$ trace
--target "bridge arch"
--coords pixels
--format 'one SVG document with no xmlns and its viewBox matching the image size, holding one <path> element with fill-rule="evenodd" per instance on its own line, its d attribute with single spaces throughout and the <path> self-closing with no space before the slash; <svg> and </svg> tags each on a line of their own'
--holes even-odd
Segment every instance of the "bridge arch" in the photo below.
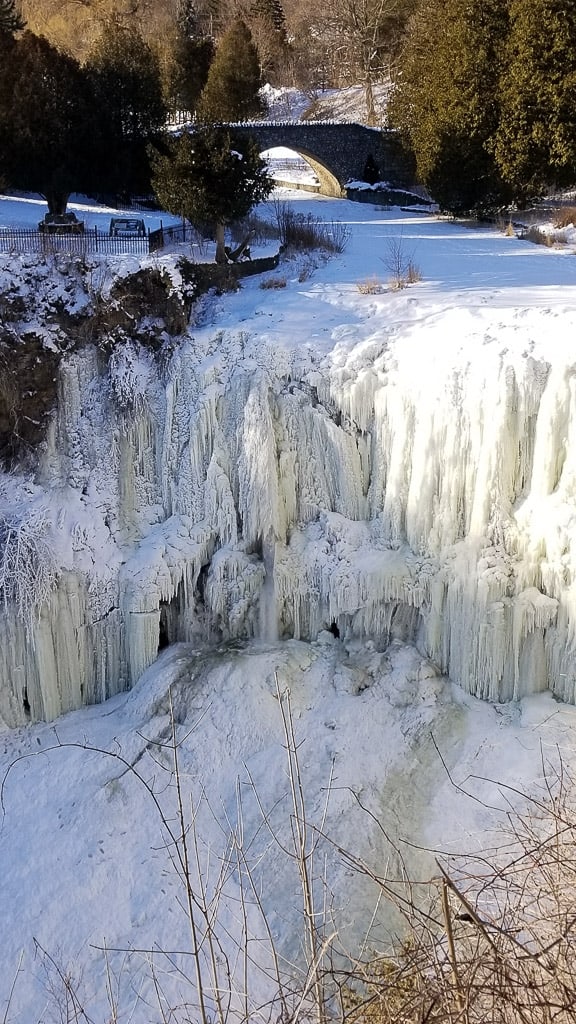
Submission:
<svg viewBox="0 0 576 1024">
<path fill-rule="evenodd" d="M 308 187 L 314 191 L 319 191 L 321 195 L 331 196 L 339 198 L 343 195 L 342 185 L 338 179 L 324 163 L 319 160 L 311 153 L 302 147 L 297 149 L 282 147 L 273 147 L 270 149 L 265 149 L 261 151 L 265 158 L 268 154 L 272 154 L 272 163 L 274 160 L 274 151 L 278 148 L 299 157 L 305 162 L 316 177 L 318 184 L 314 185 L 310 183 L 308 186 L 304 185 L 299 187 Z"/>
<path fill-rule="evenodd" d="M 290 149 L 301 155 L 310 165 L 319 178 L 321 194 L 339 197 L 344 195 L 346 183 L 352 180 L 363 180 L 366 164 L 370 156 L 378 169 L 380 180 L 384 180 L 394 187 L 405 187 L 414 183 L 413 169 L 402 149 L 400 141 L 395 132 L 370 128 L 354 123 L 328 122 L 274 122 L 258 121 L 229 125 L 235 132 L 250 135 L 255 139 L 261 151 L 282 147 Z"/>
</svg>

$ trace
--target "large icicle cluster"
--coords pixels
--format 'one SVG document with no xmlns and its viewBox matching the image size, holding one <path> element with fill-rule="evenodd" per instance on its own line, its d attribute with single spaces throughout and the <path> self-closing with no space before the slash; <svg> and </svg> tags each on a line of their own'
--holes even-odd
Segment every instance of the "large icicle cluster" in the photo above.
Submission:
<svg viewBox="0 0 576 1024">
<path fill-rule="evenodd" d="M 30 626 L 9 601 L 0 624 L 0 714 L 9 725 L 53 715 L 129 687 L 166 644 L 181 639 L 200 644 L 247 637 L 312 639 L 328 628 L 344 639 L 369 638 L 383 649 L 392 637 L 415 643 L 451 678 L 476 695 L 502 701 L 546 688 L 573 702 L 576 679 L 576 369 L 567 357 L 548 360 L 490 337 L 454 340 L 447 314 L 421 344 L 416 325 L 399 338 L 375 337 L 355 350 L 337 345 L 328 357 L 294 353 L 252 336 L 198 332 L 156 363 L 135 345 L 105 360 L 90 347 L 63 363 L 59 406 L 29 503 L 47 517 L 54 560 L 50 585 Z"/>
</svg>

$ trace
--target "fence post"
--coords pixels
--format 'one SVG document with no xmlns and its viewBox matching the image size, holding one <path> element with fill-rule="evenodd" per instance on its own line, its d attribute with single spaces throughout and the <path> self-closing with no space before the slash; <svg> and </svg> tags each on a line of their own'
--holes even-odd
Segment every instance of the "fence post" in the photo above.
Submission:
<svg viewBox="0 0 576 1024">
<path fill-rule="evenodd" d="M 94 226 L 95 247 L 95 251 L 98 252 L 98 232 L 97 225 Z"/>
</svg>

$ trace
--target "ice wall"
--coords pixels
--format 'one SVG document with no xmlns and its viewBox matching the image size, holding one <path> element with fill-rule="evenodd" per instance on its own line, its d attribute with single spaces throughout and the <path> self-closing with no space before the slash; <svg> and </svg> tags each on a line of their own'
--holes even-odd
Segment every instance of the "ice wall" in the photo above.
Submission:
<svg viewBox="0 0 576 1024">
<path fill-rule="evenodd" d="M 305 356 L 243 335 L 198 333 L 158 360 L 136 346 L 119 347 L 107 361 L 91 347 L 69 358 L 62 369 L 59 406 L 29 503 L 43 507 L 54 564 L 52 593 L 23 615 L 9 600 L 0 623 L 0 714 L 9 725 L 44 717 L 108 696 L 132 684 L 165 644 L 178 640 L 205 643 L 258 636 L 312 638 L 329 627 L 343 638 L 365 637 L 383 648 L 393 636 L 416 644 L 450 677 L 474 695 L 506 701 L 548 687 L 565 700 L 575 701 L 576 547 L 576 369 L 567 358 L 550 361 L 488 338 L 482 344 L 422 346 L 415 330 L 399 343 L 380 338 L 354 355 Z"/>
</svg>

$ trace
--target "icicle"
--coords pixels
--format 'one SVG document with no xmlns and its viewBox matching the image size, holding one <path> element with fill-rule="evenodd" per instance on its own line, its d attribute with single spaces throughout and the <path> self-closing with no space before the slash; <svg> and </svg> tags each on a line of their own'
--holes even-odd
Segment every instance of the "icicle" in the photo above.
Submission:
<svg viewBox="0 0 576 1024">
<path fill-rule="evenodd" d="M 374 336 L 356 346 L 338 345 L 327 355 L 278 351 L 272 341 L 222 334 L 188 339 L 177 348 L 162 376 L 150 355 L 133 346 L 120 353 L 104 379 L 95 347 L 73 354 L 63 364 L 58 413 L 50 427 L 40 478 L 48 495 L 66 489 L 49 524 L 56 589 L 39 599 L 32 644 L 27 644 L 17 606 L 0 620 L 0 715 L 13 724 L 54 714 L 124 689 L 157 656 L 161 627 L 174 639 L 294 636 L 311 639 L 336 625 L 343 637 L 375 640 L 381 648 L 394 636 L 418 644 L 443 671 L 471 693 L 493 700 L 510 700 L 548 686 L 564 699 L 576 698 L 576 371 L 568 356 L 551 364 L 479 336 L 471 313 L 470 336 L 457 337 L 447 313 L 426 348 L 418 342 L 417 323 L 401 337 Z M 139 397 L 130 417 L 122 405 Z"/>
</svg>

